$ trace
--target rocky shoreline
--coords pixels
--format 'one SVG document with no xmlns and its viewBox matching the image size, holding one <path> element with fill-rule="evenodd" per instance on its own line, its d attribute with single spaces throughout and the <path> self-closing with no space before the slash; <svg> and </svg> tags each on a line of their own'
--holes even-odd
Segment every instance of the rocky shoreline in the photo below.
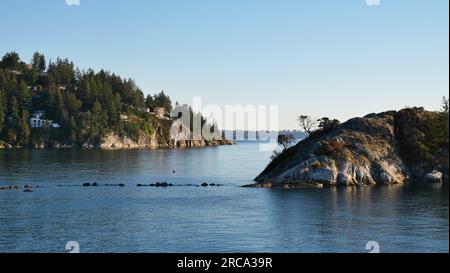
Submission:
<svg viewBox="0 0 450 273">
<path fill-rule="evenodd" d="M 142 135 L 137 142 L 126 136 L 120 136 L 116 134 L 109 134 L 103 138 L 100 144 L 95 144 L 85 143 L 79 148 L 86 149 L 115 150 L 129 150 L 148 149 L 152 150 L 159 149 L 178 149 L 198 148 L 220 146 L 234 145 L 237 143 L 232 140 L 190 140 L 161 142 L 156 136 L 150 136 Z M 62 149 L 60 150 L 76 148 L 78 146 L 56 143 L 35 143 L 30 147 L 35 150 L 50 149 Z M 21 149 L 27 147 L 14 146 L 4 143 L 0 143 L 0 149 Z"/>
<path fill-rule="evenodd" d="M 236 143 L 231 140 L 214 140 L 208 141 L 204 139 L 200 140 L 185 140 L 173 141 L 175 140 L 167 141 L 160 141 L 159 138 L 154 135 L 149 136 L 147 135 L 141 135 L 137 141 L 134 141 L 128 137 L 124 136 L 120 136 L 116 134 L 108 134 L 103 140 L 99 147 L 100 149 L 107 150 L 134 149 L 151 149 L 184 148 L 198 148 L 212 146 L 233 145 Z"/>
</svg>

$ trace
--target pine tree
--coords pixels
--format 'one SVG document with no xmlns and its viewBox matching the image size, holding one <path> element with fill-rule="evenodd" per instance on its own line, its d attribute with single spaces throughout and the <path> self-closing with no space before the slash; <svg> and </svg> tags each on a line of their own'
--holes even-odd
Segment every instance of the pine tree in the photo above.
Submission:
<svg viewBox="0 0 450 273">
<path fill-rule="evenodd" d="M 46 67 L 46 62 L 45 57 L 44 55 L 37 52 L 36 51 L 33 55 L 31 62 L 32 66 L 35 71 L 41 72 L 45 71 Z"/>
<path fill-rule="evenodd" d="M 24 146 L 29 144 L 30 135 L 31 131 L 28 120 L 29 120 L 29 114 L 27 110 L 22 110 L 21 112 L 20 121 L 18 124 L 19 127 L 17 128 L 18 134 L 18 138 L 17 140 L 19 145 L 24 145 Z"/>
<path fill-rule="evenodd" d="M 19 69 L 20 67 L 20 59 L 19 55 L 15 52 L 12 52 L 5 54 L 0 64 L 0 68 L 15 70 Z"/>
</svg>

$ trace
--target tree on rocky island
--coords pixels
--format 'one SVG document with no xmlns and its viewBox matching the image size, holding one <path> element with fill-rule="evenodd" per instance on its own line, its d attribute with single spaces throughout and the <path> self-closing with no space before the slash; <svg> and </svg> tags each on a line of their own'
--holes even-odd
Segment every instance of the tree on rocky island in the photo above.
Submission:
<svg viewBox="0 0 450 273">
<path fill-rule="evenodd" d="M 290 146 L 295 139 L 293 135 L 281 134 L 279 135 L 277 140 L 279 145 L 281 145 L 283 147 L 283 151 L 286 151 Z"/>
<path fill-rule="evenodd" d="M 336 119 L 331 119 L 327 117 L 324 117 L 315 121 L 314 120 L 311 116 L 307 115 L 302 115 L 298 117 L 298 121 L 300 126 L 302 130 L 308 133 L 308 138 L 313 138 L 321 135 L 325 133 L 338 127 L 340 123 L 340 121 Z"/>
<path fill-rule="evenodd" d="M 298 120 L 301 127 L 306 133 L 311 134 L 313 131 L 316 125 L 316 123 L 313 119 L 312 117 L 306 115 L 302 115 L 298 117 Z"/>
<path fill-rule="evenodd" d="M 328 131 L 337 128 L 337 127 L 340 123 L 340 121 L 336 119 L 331 119 L 327 117 L 324 117 L 318 120 L 317 119 L 319 130 L 326 131 Z"/>
</svg>

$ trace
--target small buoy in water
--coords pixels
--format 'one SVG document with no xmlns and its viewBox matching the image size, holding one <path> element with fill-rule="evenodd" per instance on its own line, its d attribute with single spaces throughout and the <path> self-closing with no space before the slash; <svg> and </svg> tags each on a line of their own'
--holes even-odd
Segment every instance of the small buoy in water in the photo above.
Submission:
<svg viewBox="0 0 450 273">
<path fill-rule="evenodd" d="M 173 168 L 172 171 L 175 175 L 176 171 L 175 168 L 174 170 Z"/>
</svg>

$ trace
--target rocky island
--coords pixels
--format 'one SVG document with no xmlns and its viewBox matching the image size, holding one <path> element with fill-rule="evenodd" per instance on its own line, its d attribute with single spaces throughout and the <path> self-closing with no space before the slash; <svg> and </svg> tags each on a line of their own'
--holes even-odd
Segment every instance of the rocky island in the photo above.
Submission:
<svg viewBox="0 0 450 273">
<path fill-rule="evenodd" d="M 410 108 L 399 111 L 392 111 L 376 114 L 370 114 L 364 117 L 351 119 L 328 130 L 313 133 L 307 138 L 277 156 L 255 180 L 257 184 L 249 185 L 253 187 L 310 188 L 319 188 L 332 185 L 355 186 L 382 184 L 399 184 L 411 181 L 441 182 L 448 179 L 449 169 L 448 105 L 442 112 L 435 112 L 427 111 L 422 108 Z"/>
</svg>

